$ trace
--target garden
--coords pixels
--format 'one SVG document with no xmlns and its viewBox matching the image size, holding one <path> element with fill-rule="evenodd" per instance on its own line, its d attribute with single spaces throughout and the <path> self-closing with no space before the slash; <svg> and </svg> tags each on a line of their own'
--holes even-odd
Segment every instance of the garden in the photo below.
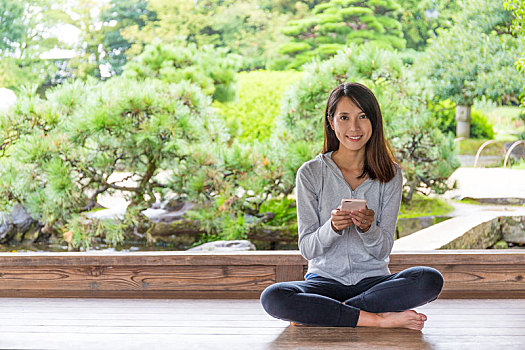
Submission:
<svg viewBox="0 0 525 350">
<path fill-rule="evenodd" d="M 471 157 L 486 140 L 497 140 L 483 154 L 502 157 L 490 166 L 501 166 L 507 144 L 525 139 L 525 64 L 524 1 L 379 0 L 227 1 L 110 0 L 96 1 L 3 0 L 0 5 L 6 19 L 0 23 L 0 85 L 13 91 L 17 100 L 0 113 L 0 245 L 4 251 L 37 250 L 186 250 L 211 241 L 249 240 L 257 250 L 297 249 L 297 225 L 294 189 L 297 169 L 322 151 L 324 106 L 330 90 L 344 82 L 361 82 L 370 88 L 379 100 L 383 114 L 386 135 L 403 170 L 405 180 L 397 235 L 408 234 L 401 221 L 418 217 L 431 217 L 430 225 L 445 219 L 455 208 L 441 196 L 452 188 L 446 180 Z M 525 160 L 511 158 L 511 167 L 525 169 Z M 62 33 L 73 32 L 73 40 Z"/>
</svg>

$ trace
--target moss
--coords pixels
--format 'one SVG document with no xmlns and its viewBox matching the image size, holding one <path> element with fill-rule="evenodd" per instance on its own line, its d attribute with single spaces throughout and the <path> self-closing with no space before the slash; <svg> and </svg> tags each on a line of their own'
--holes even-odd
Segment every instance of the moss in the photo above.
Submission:
<svg viewBox="0 0 525 350">
<path fill-rule="evenodd" d="M 495 245 L 491 248 L 496 249 L 508 249 L 508 243 L 503 240 L 501 240 L 494 244 Z"/>
</svg>

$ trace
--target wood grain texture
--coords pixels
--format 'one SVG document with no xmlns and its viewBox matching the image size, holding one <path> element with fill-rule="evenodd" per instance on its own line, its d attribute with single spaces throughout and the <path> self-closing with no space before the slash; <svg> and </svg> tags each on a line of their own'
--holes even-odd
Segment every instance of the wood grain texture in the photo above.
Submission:
<svg viewBox="0 0 525 350">
<path fill-rule="evenodd" d="M 259 298 L 261 292 L 268 286 L 276 282 L 296 280 L 303 280 L 307 269 L 307 262 L 298 251 L 256 251 L 230 253 L 170 252 L 110 253 L 0 253 L 0 297 L 74 297 L 131 298 Z M 441 298 L 525 298 L 525 251 L 450 251 L 440 251 L 395 253 L 391 255 L 390 269 L 394 273 L 409 267 L 422 265 L 437 268 L 446 279 Z"/>
<path fill-rule="evenodd" d="M 522 349 L 525 342 L 525 300 L 439 300 L 415 309 L 429 317 L 422 332 L 402 329 L 327 327 L 291 327 L 288 322 L 274 318 L 266 314 L 258 300 L 195 300 L 191 299 L 165 300 L 50 299 L 35 299 L 5 298 L 0 300 L 2 311 L 0 315 L 0 348 L 13 349 L 135 349 L 264 349 L 474 349 Z"/>
</svg>

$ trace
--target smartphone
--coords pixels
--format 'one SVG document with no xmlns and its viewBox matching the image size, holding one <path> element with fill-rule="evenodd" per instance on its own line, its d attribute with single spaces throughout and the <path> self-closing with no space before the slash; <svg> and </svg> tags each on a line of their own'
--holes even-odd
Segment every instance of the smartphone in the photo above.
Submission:
<svg viewBox="0 0 525 350">
<path fill-rule="evenodd" d="M 366 205 L 366 200 L 358 199 L 342 199 L 341 206 L 341 211 L 348 211 L 348 212 L 361 209 L 365 209 Z"/>
</svg>

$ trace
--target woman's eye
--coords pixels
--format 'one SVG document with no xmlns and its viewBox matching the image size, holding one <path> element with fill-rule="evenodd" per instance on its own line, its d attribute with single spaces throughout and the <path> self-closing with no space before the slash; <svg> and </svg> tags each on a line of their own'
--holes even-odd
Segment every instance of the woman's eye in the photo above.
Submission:
<svg viewBox="0 0 525 350">
<path fill-rule="evenodd" d="M 341 116 L 340 119 L 343 120 L 348 119 L 348 117 L 346 116 Z"/>
<path fill-rule="evenodd" d="M 364 114 L 362 115 L 360 115 L 360 119 L 365 119 L 368 117 Z"/>
</svg>

